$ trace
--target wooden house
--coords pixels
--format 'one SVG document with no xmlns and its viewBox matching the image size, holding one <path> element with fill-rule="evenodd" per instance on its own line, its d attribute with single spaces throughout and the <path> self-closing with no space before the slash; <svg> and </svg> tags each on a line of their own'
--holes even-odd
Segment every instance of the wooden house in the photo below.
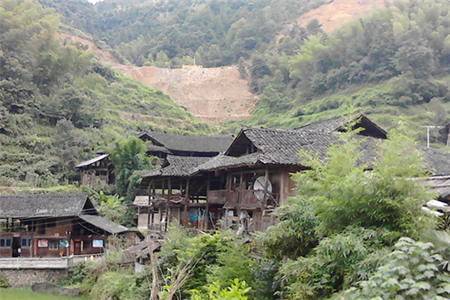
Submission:
<svg viewBox="0 0 450 300">
<path fill-rule="evenodd" d="M 140 133 L 137 137 L 144 141 L 149 141 L 152 143 L 148 149 L 148 155 L 164 158 L 168 155 L 204 157 L 212 157 L 217 155 L 222 152 L 226 151 L 233 140 L 233 136 L 229 135 L 205 136 L 175 135 L 156 133 L 149 134 L 147 133 Z"/>
<path fill-rule="evenodd" d="M 80 182 L 81 185 L 90 186 L 97 181 L 104 185 L 111 184 L 115 184 L 115 179 L 114 166 L 110 162 L 108 154 L 102 153 L 97 153 L 101 155 L 86 161 L 83 161 L 74 167 L 79 170 Z"/>
<path fill-rule="evenodd" d="M 359 128 L 358 135 L 366 140 L 362 150 L 368 152 L 374 140 L 386 139 L 386 132 L 362 114 L 352 122 L 343 117 L 315 123 L 292 130 L 283 130 L 259 128 L 243 128 L 225 152 L 211 158 L 203 158 L 168 156 L 167 161 L 162 167 L 142 174 L 142 186 L 147 187 L 149 196 L 147 208 L 149 229 L 164 229 L 168 220 L 175 218 L 184 226 L 193 226 L 202 229 L 214 229 L 219 226 L 224 228 L 235 227 L 242 231 L 263 231 L 276 221 L 272 213 L 273 209 L 284 204 L 286 199 L 293 194 L 294 183 L 290 174 L 310 168 L 302 164 L 302 159 L 299 155 L 300 150 L 308 151 L 320 157 L 324 155 L 328 145 L 339 142 L 338 133 L 347 130 L 347 123 L 353 129 Z M 369 155 L 363 155 L 369 160 Z"/>
<path fill-rule="evenodd" d="M 194 157 L 213 157 L 227 150 L 233 139 L 231 135 L 205 136 L 174 135 L 143 132 L 135 136 L 145 142 L 150 142 L 147 146 L 147 155 L 159 158 L 159 164 L 164 164 L 167 156 L 170 155 Z M 96 180 L 103 184 L 115 184 L 115 179 L 114 166 L 110 163 L 108 154 L 100 151 L 99 156 L 82 162 L 75 166 L 79 171 L 81 185 L 91 186 Z M 159 165 L 156 160 L 153 165 Z"/>
<path fill-rule="evenodd" d="M 41 195 L 0 195 L 0 253 L 0 258 L 13 257 L 59 257 L 73 255 L 86 255 L 103 253 L 109 235 L 122 235 L 129 239 L 133 244 L 139 242 L 143 236 L 138 232 L 130 231 L 125 227 L 99 216 L 96 210 L 86 194 L 43 194 Z"/>
<path fill-rule="evenodd" d="M 327 149 L 331 144 L 340 143 L 339 134 L 348 130 L 357 130 L 356 138 L 361 139 L 360 150 L 362 154 L 359 163 L 367 165 L 368 170 L 375 155 L 373 150 L 376 142 L 387 139 L 387 133 L 365 115 L 359 115 L 352 119 L 345 117 L 339 117 L 317 122 L 291 130 L 284 130 L 261 128 L 243 128 L 224 153 L 211 158 L 167 156 L 167 161 L 161 167 L 142 174 L 142 188 L 148 188 L 148 197 L 145 202 L 136 205 L 141 206 L 141 215 L 146 214 L 145 221 L 149 230 L 165 230 L 168 222 L 176 218 L 182 226 L 192 226 L 202 229 L 235 228 L 239 231 L 264 231 L 276 221 L 273 211 L 276 207 L 283 205 L 288 197 L 294 195 L 295 184 L 290 174 L 311 168 L 303 164 L 300 151 L 304 151 L 323 159 Z M 431 181 L 437 181 L 450 174 L 450 154 L 436 149 L 417 146 L 423 153 Z"/>
</svg>

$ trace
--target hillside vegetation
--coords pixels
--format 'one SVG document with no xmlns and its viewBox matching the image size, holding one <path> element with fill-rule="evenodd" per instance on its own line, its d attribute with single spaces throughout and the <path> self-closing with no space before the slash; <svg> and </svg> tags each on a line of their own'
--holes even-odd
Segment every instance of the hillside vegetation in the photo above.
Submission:
<svg viewBox="0 0 450 300">
<path fill-rule="evenodd" d="M 358 107 L 386 127 L 395 126 L 398 115 L 410 121 L 418 136 L 423 138 L 421 125 L 442 125 L 447 122 L 448 98 L 449 35 L 450 31 L 448 3 L 442 0 L 404 2 L 400 1 L 386 2 L 386 8 L 375 9 L 372 14 L 347 23 L 330 33 L 324 33 L 320 23 L 307 14 L 308 23 L 304 26 L 295 23 L 303 13 L 313 8 L 318 13 L 321 5 L 332 1 L 297 2 L 285 1 L 206 1 L 124 1 L 109 0 L 93 5 L 75 2 L 68 3 L 51 0 L 42 0 L 46 5 L 54 7 L 66 17 L 66 24 L 88 32 L 96 44 L 111 51 L 125 63 L 163 67 L 179 67 L 183 64 L 193 64 L 193 56 L 197 63 L 208 67 L 236 64 L 242 78 L 249 80 L 249 91 L 259 96 L 249 119 L 222 124 L 228 132 L 235 132 L 242 124 L 273 127 L 291 128 L 313 121 L 342 114 L 350 106 Z M 187 97 L 182 105 L 190 110 Z M 224 105 L 229 106 L 224 95 Z"/>
<path fill-rule="evenodd" d="M 45 0 L 46 5 L 52 5 L 67 16 L 64 22 L 82 29 L 95 16 L 94 23 L 107 20 L 103 38 L 110 46 L 101 42 L 101 25 L 92 27 L 92 40 L 105 49 L 112 46 L 116 55 L 125 58 L 124 44 L 140 55 L 123 61 L 132 61 L 138 57 L 146 59 L 134 64 L 178 66 L 188 51 L 198 52 L 198 48 L 190 48 L 169 38 L 169 31 L 161 36 L 169 21 L 188 37 L 187 32 L 206 37 L 209 31 L 211 37 L 202 49 L 217 45 L 220 49 L 217 64 L 208 59 L 205 65 L 213 66 L 236 62 L 241 77 L 249 80 L 249 90 L 259 96 L 248 120 L 221 124 L 225 131 L 236 132 L 243 123 L 247 125 L 292 128 L 309 122 L 342 114 L 351 106 L 359 108 L 385 127 L 396 126 L 399 116 L 409 123 L 418 137 L 424 139 L 423 125 L 443 125 L 448 122 L 449 96 L 450 23 L 449 4 L 442 0 L 403 3 L 398 1 L 386 8 L 376 10 L 373 14 L 348 23 L 331 33 L 324 33 L 316 19 L 305 27 L 295 24 L 275 42 L 275 37 L 288 22 L 313 4 L 305 5 L 262 1 L 255 5 L 245 1 L 232 2 L 227 6 L 222 1 L 193 1 L 189 2 L 153 1 L 130 2 L 106 1 L 95 6 L 82 2 L 60 2 Z M 95 61 L 85 45 L 66 39 L 61 42 L 55 38 L 55 32 L 61 28 L 60 17 L 52 11 L 29 1 L 2 1 L 0 74 L 1 120 L 0 136 L 2 145 L 0 158 L 4 184 L 27 181 L 37 185 L 48 185 L 69 181 L 68 169 L 78 160 L 89 157 L 98 146 L 111 143 L 118 135 L 128 135 L 144 130 L 190 133 L 211 133 L 213 128 L 195 119 L 163 93 L 121 75 Z M 264 28 L 255 25 L 261 12 L 278 25 L 267 33 L 271 38 L 248 28 Z M 155 30 L 138 30 L 138 25 L 146 20 L 155 15 L 151 23 Z M 221 95 L 221 109 L 239 108 L 240 102 L 230 103 Z M 176 51 L 161 60 L 155 57 L 167 47 Z M 242 50 L 236 43 L 245 43 L 256 38 L 254 47 Z M 434 129 L 431 141 L 439 141 L 439 133 Z M 115 43 L 105 38 L 106 34 L 121 41 Z M 172 84 L 164 87 L 167 91 L 177 88 Z M 130 40 L 121 37 L 126 30 Z M 280 10 L 287 14 L 275 18 Z M 150 43 L 157 43 L 158 48 L 150 47 Z M 240 55 L 229 54 L 236 49 Z M 65 31 L 77 31 L 66 26 Z M 145 33 L 147 37 L 132 36 Z M 141 16 L 141 22 L 137 22 L 136 16 Z M 182 13 L 184 6 L 191 7 Z M 251 30 L 244 35 L 244 28 Z M 131 26 L 126 28 L 125 19 Z M 211 13 L 216 17 L 207 19 Z M 322 2 L 313 2 L 316 7 Z M 135 43 L 142 41 L 142 47 Z"/>
<path fill-rule="evenodd" d="M 286 24 L 294 22 L 299 15 L 333 0 L 261 0 L 257 1 L 241 0 L 191 0 L 187 1 L 149 0 L 106 0 L 93 5 L 80 1 L 40 0 L 45 6 L 53 7 L 60 13 L 66 17 L 65 24 L 83 31 L 113 48 L 116 55 L 120 57 L 126 62 L 139 66 L 146 64 L 161 67 L 179 67 L 184 64 L 192 64 L 195 55 L 195 63 L 207 67 L 214 67 L 235 64 L 240 58 L 247 59 L 256 51 L 264 52 L 275 44 L 277 35 L 284 29 Z"/>
<path fill-rule="evenodd" d="M 294 30 L 280 41 L 277 51 L 265 55 L 263 61 L 267 71 L 258 78 L 261 95 L 254 111 L 254 118 L 248 122 L 252 124 L 280 127 L 294 127 L 317 119 L 341 114 L 349 105 L 359 107 L 364 111 L 373 115 L 374 119 L 388 126 L 399 116 L 412 120 L 413 126 L 424 125 L 444 125 L 448 120 L 446 112 L 449 108 L 450 95 L 448 90 L 450 49 L 450 7 L 448 1 L 416 1 L 410 4 L 398 2 L 387 8 L 375 10 L 373 14 L 348 23 L 329 34 L 318 34 L 303 40 L 303 44 L 291 42 L 300 34 Z"/>
<path fill-rule="evenodd" d="M 214 128 L 201 122 L 174 103 L 166 94 L 117 73 L 95 61 L 93 52 L 85 51 L 85 46 L 79 43 L 62 42 L 54 36 L 60 25 L 60 16 L 33 1 L 5 0 L 0 3 L 0 79 L 0 185 L 14 185 L 51 186 L 71 181 L 69 171 L 77 161 L 92 156 L 95 149 L 102 145 L 107 145 L 118 138 L 146 130 L 199 134 L 207 134 L 213 132 Z"/>
</svg>

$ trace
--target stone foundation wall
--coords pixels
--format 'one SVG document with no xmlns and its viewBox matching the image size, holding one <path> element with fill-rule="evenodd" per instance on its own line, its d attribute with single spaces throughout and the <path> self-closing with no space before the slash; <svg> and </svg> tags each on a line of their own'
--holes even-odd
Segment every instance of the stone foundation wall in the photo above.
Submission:
<svg viewBox="0 0 450 300">
<path fill-rule="evenodd" d="M 7 280 L 10 286 L 14 287 L 17 286 L 30 286 L 34 283 L 49 282 L 54 282 L 62 279 L 68 277 L 68 269 L 62 269 L 64 270 L 59 269 L 51 270 L 53 269 L 40 270 L 26 269 L 21 270 L 0 270 L 0 272 Z"/>
</svg>

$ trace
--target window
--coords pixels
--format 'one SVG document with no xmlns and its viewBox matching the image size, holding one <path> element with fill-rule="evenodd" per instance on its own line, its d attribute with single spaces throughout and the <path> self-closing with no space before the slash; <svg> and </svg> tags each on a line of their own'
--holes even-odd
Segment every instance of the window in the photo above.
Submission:
<svg viewBox="0 0 450 300">
<path fill-rule="evenodd" d="M 52 218 L 53 219 L 49 219 L 48 218 L 46 227 L 48 228 L 52 228 L 56 227 L 56 219 Z"/>
<path fill-rule="evenodd" d="M 11 247 L 11 242 L 12 242 L 10 238 L 1 238 L 0 241 L 0 247 L 4 247 L 3 248 L 7 247 Z"/>
<path fill-rule="evenodd" d="M 49 243 L 49 249 L 52 250 L 57 250 L 58 248 L 58 240 L 50 240 Z"/>
<path fill-rule="evenodd" d="M 24 247 L 30 247 L 31 243 L 31 239 L 29 238 L 22 238 L 21 241 L 21 246 Z"/>
</svg>

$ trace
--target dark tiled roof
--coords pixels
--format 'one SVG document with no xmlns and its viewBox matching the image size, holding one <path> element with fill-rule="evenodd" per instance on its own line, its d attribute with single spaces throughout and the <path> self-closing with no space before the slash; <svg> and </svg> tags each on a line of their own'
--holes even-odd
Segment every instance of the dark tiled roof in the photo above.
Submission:
<svg viewBox="0 0 450 300">
<path fill-rule="evenodd" d="M 134 136 L 144 141 L 146 141 L 150 139 L 151 135 L 152 134 L 146 131 L 139 133 Z"/>
<path fill-rule="evenodd" d="M 334 133 L 316 133 L 307 131 L 293 130 L 262 129 L 258 128 L 247 128 L 242 130 L 239 136 L 245 135 L 255 146 L 258 150 L 257 152 L 236 157 L 220 154 L 212 158 L 207 158 L 200 164 L 191 163 L 187 165 L 188 160 L 181 157 L 169 156 L 171 160 L 168 167 L 158 169 L 142 174 L 141 177 L 172 176 L 190 176 L 202 171 L 210 171 L 219 169 L 249 165 L 264 164 L 293 165 L 300 166 L 303 159 L 299 154 L 301 150 L 309 152 L 312 155 L 321 158 L 325 158 L 326 151 L 330 144 L 340 142 L 338 134 Z M 373 149 L 376 139 L 365 137 L 360 147 L 362 152 L 361 163 L 367 162 L 372 159 Z M 175 162 L 172 158 L 176 158 Z"/>
<path fill-rule="evenodd" d="M 427 182 L 430 186 L 439 196 L 438 200 L 444 199 L 450 196 L 450 175 L 433 175 L 427 178 Z"/>
<path fill-rule="evenodd" d="M 159 241 L 151 241 L 145 240 L 124 250 L 125 253 L 127 253 L 137 256 L 135 257 L 143 256 L 141 257 L 146 257 L 149 253 L 148 248 L 150 247 L 152 251 L 153 252 L 154 252 L 160 248 L 161 246 Z"/>
<path fill-rule="evenodd" d="M 128 228 L 97 215 L 79 215 L 79 218 L 99 228 L 103 229 L 103 230 L 112 234 L 116 234 L 128 231 Z"/>
<path fill-rule="evenodd" d="M 153 133 L 152 138 L 158 142 L 166 148 L 170 150 L 186 151 L 199 152 L 222 152 L 226 150 L 231 143 L 233 139 L 231 135 L 223 136 L 193 136 L 175 135 L 161 134 Z"/>
<path fill-rule="evenodd" d="M 249 139 L 262 154 L 259 160 L 265 164 L 277 164 L 296 165 L 300 163 L 301 159 L 298 152 L 301 150 L 311 151 L 315 155 L 323 156 L 328 146 L 338 140 L 338 136 L 330 133 L 313 132 L 298 130 L 284 130 L 247 128 L 249 129 L 244 129 L 242 133 Z"/>
<path fill-rule="evenodd" d="M 424 158 L 426 169 L 434 175 L 450 175 L 450 153 L 438 149 L 432 148 L 428 148 L 424 146 L 417 146 L 420 151 L 424 153 Z"/>
<path fill-rule="evenodd" d="M 332 118 L 311 123 L 307 125 L 295 129 L 298 130 L 316 132 L 329 133 L 339 131 L 348 131 L 346 127 L 351 124 L 349 123 L 356 122 L 352 127 L 352 131 L 358 128 L 361 130 L 358 134 L 367 136 L 371 136 L 379 138 L 386 139 L 387 137 L 387 132 L 369 119 L 366 115 L 362 114 L 357 115 L 346 115 Z"/>
<path fill-rule="evenodd" d="M 221 154 L 212 158 L 203 158 L 203 161 L 193 158 L 171 156 L 172 160 L 167 167 L 150 171 L 142 175 L 143 177 L 166 176 L 190 176 L 202 171 L 210 171 L 218 169 L 248 165 L 265 164 L 292 165 L 301 166 L 303 158 L 299 155 L 300 151 L 305 151 L 316 157 L 325 159 L 326 152 L 331 144 L 342 143 L 339 137 L 340 133 L 336 130 L 347 123 L 348 119 L 341 117 L 319 122 L 308 126 L 294 130 L 287 130 L 256 128 L 243 128 L 226 153 L 231 153 L 235 156 Z M 376 159 L 376 144 L 382 142 L 385 137 L 384 131 L 362 114 L 364 124 L 369 126 L 376 131 L 376 137 L 357 135 L 353 137 L 361 140 L 359 147 L 361 157 L 357 160 L 358 165 L 363 165 L 370 169 Z M 434 175 L 444 174 L 450 174 L 450 154 L 440 150 L 418 146 L 419 151 L 423 151 L 427 169 Z M 257 152 L 249 154 L 242 153 L 239 157 L 239 151 L 243 151 L 242 145 L 249 142 L 256 146 Z"/>
<path fill-rule="evenodd" d="M 141 177 L 145 178 L 146 177 L 153 177 L 160 176 L 164 177 L 175 176 L 189 176 L 195 168 L 210 159 L 209 157 L 188 157 L 168 155 L 166 159 L 167 159 L 168 166 L 161 168 L 156 168 L 149 171 L 141 174 Z"/>
<path fill-rule="evenodd" d="M 256 164 L 260 161 L 261 153 L 253 153 L 238 157 L 228 156 L 221 154 L 210 159 L 196 168 L 192 170 L 194 174 L 195 173 L 201 171 L 209 171 L 227 167 L 235 167 L 247 165 L 252 165 Z"/>
<path fill-rule="evenodd" d="M 0 218 L 20 218 L 43 217 L 57 217 L 76 216 L 82 213 L 83 208 L 88 200 L 88 196 L 85 194 L 43 194 L 39 195 L 0 195 Z"/>
<path fill-rule="evenodd" d="M 92 164 L 100 161 L 108 157 L 109 156 L 108 154 L 104 154 L 89 160 L 81 162 L 81 163 L 75 166 L 75 168 L 81 168 Z"/>
<path fill-rule="evenodd" d="M 306 130 L 310 131 L 319 132 L 330 133 L 337 130 L 349 122 L 349 119 L 343 116 L 339 116 L 341 117 L 334 117 L 329 119 L 317 121 L 297 128 L 294 130 Z"/>
<path fill-rule="evenodd" d="M 170 154 L 171 152 L 167 149 L 164 147 L 151 144 L 147 145 L 147 151 L 154 152 L 160 152 Z"/>
</svg>

